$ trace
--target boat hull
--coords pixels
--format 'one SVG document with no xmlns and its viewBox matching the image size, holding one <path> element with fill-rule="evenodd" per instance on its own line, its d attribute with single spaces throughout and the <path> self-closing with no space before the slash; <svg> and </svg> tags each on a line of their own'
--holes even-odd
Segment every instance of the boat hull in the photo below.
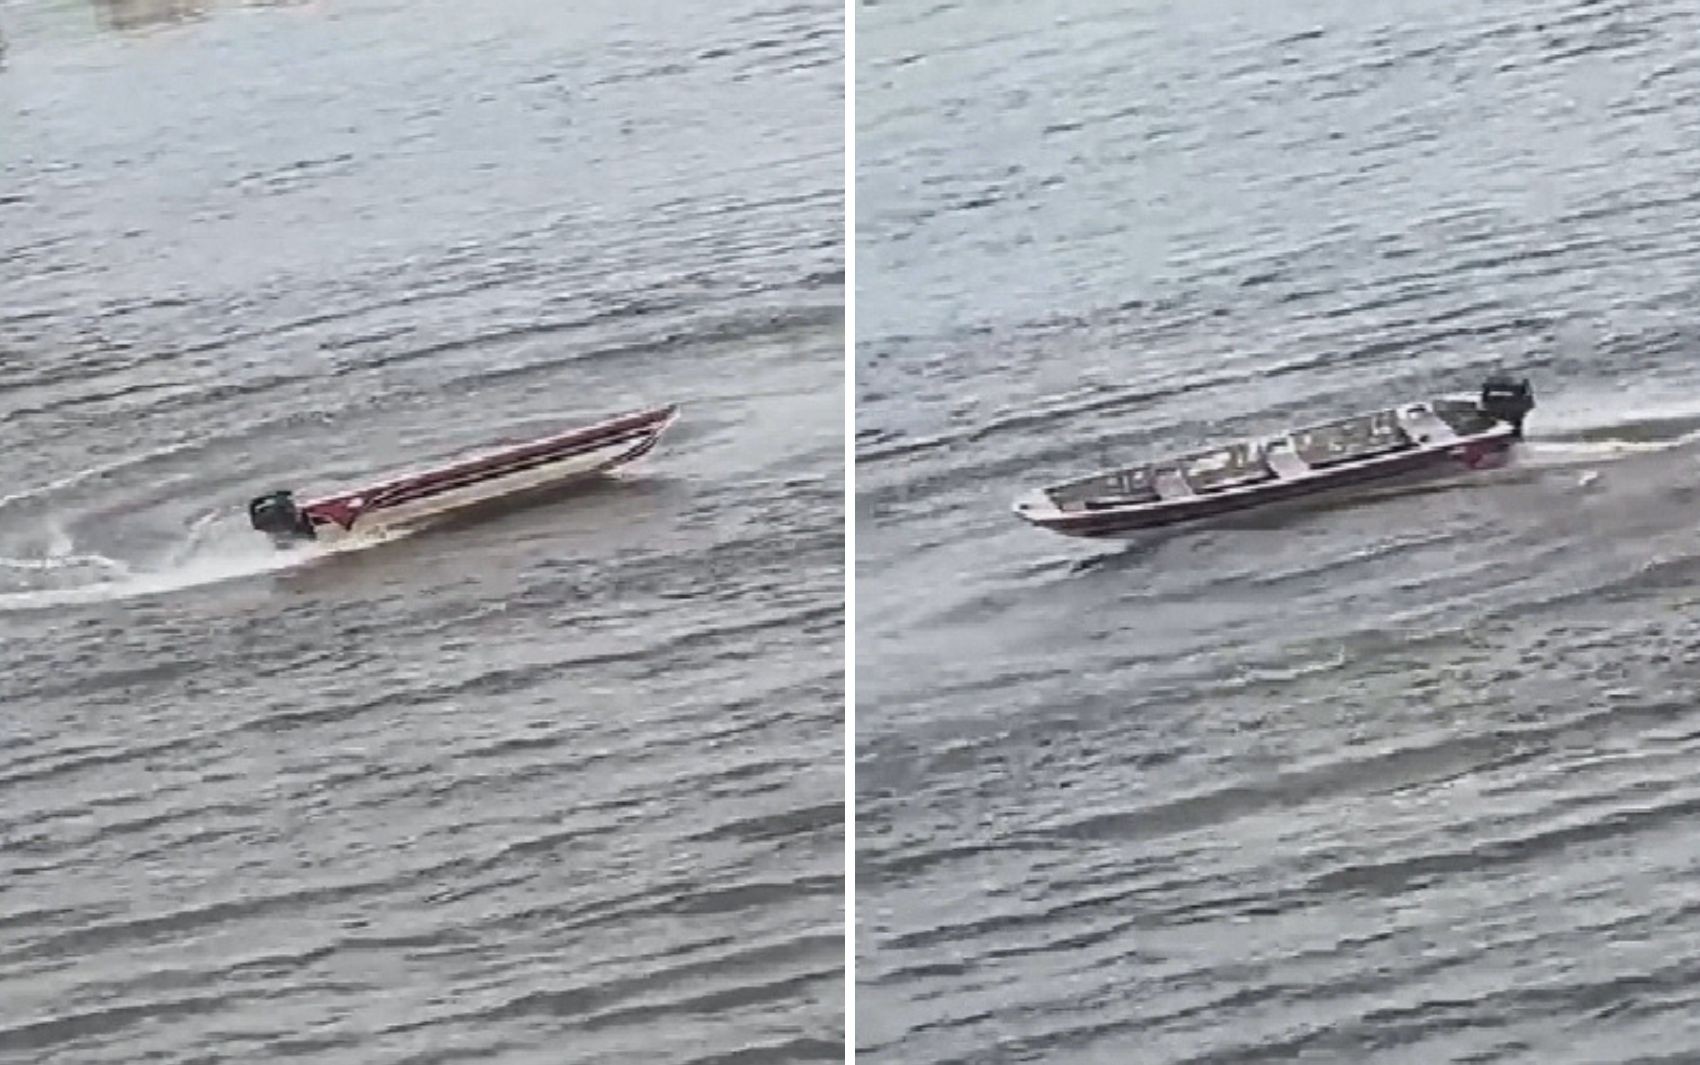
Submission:
<svg viewBox="0 0 1700 1065">
<path fill-rule="evenodd" d="M 1516 440 L 1510 433 L 1499 433 L 1440 446 L 1418 449 L 1339 468 L 1315 471 L 1289 480 L 1272 480 L 1255 486 L 1151 505 L 1065 512 L 1041 504 L 1034 496 L 1016 503 L 1016 514 L 1031 525 L 1067 536 L 1092 539 L 1126 539 L 1156 530 L 1243 514 L 1317 506 L 1377 490 L 1409 486 L 1460 474 L 1501 468 L 1510 461 Z"/>
<path fill-rule="evenodd" d="M 301 503 L 300 514 L 315 541 L 333 543 L 346 538 L 402 530 L 455 513 L 505 500 L 560 488 L 608 473 L 633 462 L 649 452 L 677 417 L 677 408 L 668 406 L 611 419 L 590 427 L 471 458 L 436 469 Z"/>
</svg>

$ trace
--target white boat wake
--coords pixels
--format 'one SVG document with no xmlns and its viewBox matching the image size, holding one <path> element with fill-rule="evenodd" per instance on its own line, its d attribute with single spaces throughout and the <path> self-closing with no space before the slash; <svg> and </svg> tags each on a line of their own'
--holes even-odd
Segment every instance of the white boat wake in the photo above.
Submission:
<svg viewBox="0 0 1700 1065">
<path fill-rule="evenodd" d="M 69 536 L 57 527 L 49 529 L 49 548 L 39 557 L 0 557 L 0 578 L 9 575 L 28 588 L 0 592 L 0 614 L 148 598 L 285 571 L 324 557 L 358 551 L 403 537 L 404 531 L 349 538 L 333 545 L 306 544 L 281 550 L 262 540 L 256 540 L 248 529 L 233 529 L 230 513 L 208 514 L 192 526 L 184 542 L 157 562 L 140 563 L 76 549 Z"/>
<path fill-rule="evenodd" d="M 1519 471 L 1533 475 L 1556 471 L 1579 470 L 1577 487 L 1588 488 L 1599 481 L 1606 466 L 1626 459 L 1674 450 L 1700 441 L 1700 431 L 1659 439 L 1528 439 L 1521 445 L 1506 473 L 1514 479 Z"/>
<path fill-rule="evenodd" d="M 1636 455 L 1666 451 L 1691 442 L 1689 437 L 1664 440 L 1544 440 L 1537 438 L 1525 440 L 1514 461 L 1519 465 L 1534 468 L 1559 467 L 1611 461 Z"/>
</svg>

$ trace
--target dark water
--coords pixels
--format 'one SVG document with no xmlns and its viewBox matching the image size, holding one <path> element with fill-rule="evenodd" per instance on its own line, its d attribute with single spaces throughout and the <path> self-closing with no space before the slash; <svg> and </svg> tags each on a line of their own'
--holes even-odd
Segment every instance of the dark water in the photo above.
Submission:
<svg viewBox="0 0 1700 1065">
<path fill-rule="evenodd" d="M 769 1062 L 838 1059 L 842 1041 L 842 10 L 829 3 L 667 4 L 336 0 L 302 3 L 0 2 L 0 620 L 0 1060 L 11 1062 Z M 674 399 L 685 417 L 640 470 L 567 498 L 312 561 L 276 557 L 238 516 L 248 494 L 277 485 L 322 489 L 490 442 Z"/>
<path fill-rule="evenodd" d="M 1700 783 L 1700 5 L 1690 2 L 1080 2 L 861 6 L 858 77 L 858 1041 L 867 1060 L 902 1062 L 1700 1062 L 1699 841 Z M 1018 526 L 1007 509 L 1017 491 L 1111 463 L 1437 390 L 1469 390 L 1496 364 L 1529 372 L 1542 398 L 1521 468 L 1491 481 L 1296 517 L 1263 529 L 1215 529 L 1122 548 L 1083 545 Z"/>
</svg>

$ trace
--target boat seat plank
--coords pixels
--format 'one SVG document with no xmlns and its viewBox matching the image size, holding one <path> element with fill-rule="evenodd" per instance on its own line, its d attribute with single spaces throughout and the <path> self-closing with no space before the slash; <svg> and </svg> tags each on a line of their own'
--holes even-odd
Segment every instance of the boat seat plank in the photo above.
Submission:
<svg viewBox="0 0 1700 1065">
<path fill-rule="evenodd" d="M 1154 484 L 1160 499 L 1165 500 L 1189 498 L 1197 494 L 1179 470 L 1170 469 L 1159 472 L 1155 478 Z"/>
<path fill-rule="evenodd" d="M 1281 479 L 1292 479 L 1309 472 L 1310 468 L 1294 451 L 1290 445 L 1283 441 L 1279 445 L 1270 447 L 1265 454 L 1265 459 L 1272 471 Z"/>
</svg>

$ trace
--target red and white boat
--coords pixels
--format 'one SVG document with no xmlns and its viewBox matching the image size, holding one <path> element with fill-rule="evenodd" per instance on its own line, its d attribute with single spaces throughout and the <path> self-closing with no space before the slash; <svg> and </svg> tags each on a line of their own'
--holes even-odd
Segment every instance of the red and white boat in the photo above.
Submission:
<svg viewBox="0 0 1700 1065">
<path fill-rule="evenodd" d="M 1113 538 L 1282 503 L 1314 501 L 1320 496 L 1504 465 L 1522 433 L 1523 421 L 1535 405 L 1529 382 L 1496 375 L 1485 383 L 1480 394 L 1442 397 L 1353 416 L 1268 437 L 1245 440 L 1215 450 L 1088 476 L 1033 492 L 1015 501 L 1015 514 L 1035 526 L 1072 537 Z"/>
<path fill-rule="evenodd" d="M 478 454 L 429 469 L 298 503 L 290 490 L 276 491 L 256 498 L 248 505 L 252 527 L 270 536 L 281 547 L 305 541 L 333 541 L 355 533 L 402 528 L 453 511 L 523 493 L 555 487 L 613 470 L 648 453 L 679 414 L 675 404 L 615 416 L 594 424 L 536 440 Z"/>
</svg>

